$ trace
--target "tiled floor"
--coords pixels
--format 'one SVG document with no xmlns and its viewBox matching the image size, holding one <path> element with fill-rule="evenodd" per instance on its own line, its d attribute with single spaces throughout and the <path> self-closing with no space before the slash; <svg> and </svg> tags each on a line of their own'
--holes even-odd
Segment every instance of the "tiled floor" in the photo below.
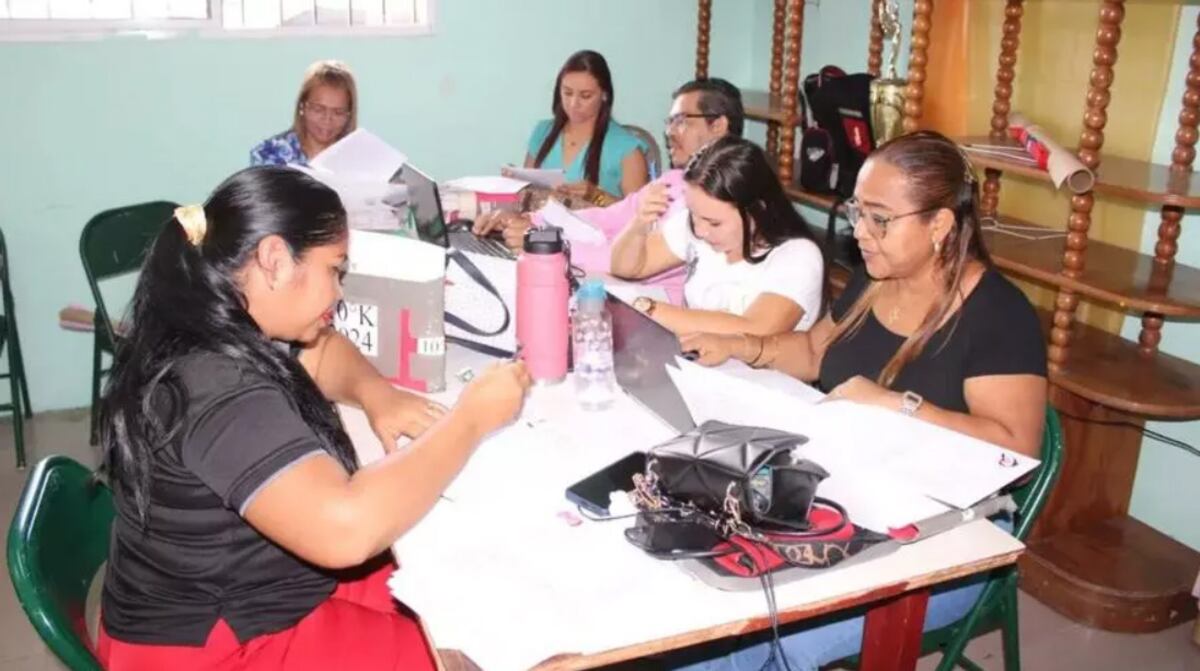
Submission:
<svg viewBox="0 0 1200 671">
<path fill-rule="evenodd" d="M 1124 635 L 1092 630 L 1073 623 L 1058 615 L 1031 598 L 1022 595 L 1021 608 L 1022 666 L 1029 671 L 1056 670 L 1120 671 L 1200 671 L 1200 648 L 1191 642 L 1191 622 L 1154 635 Z M 10 581 L 0 577 L 0 671 L 57 671 L 63 668 L 47 651 L 16 603 Z M 67 454 L 90 466 L 96 463 L 96 454 L 87 444 L 87 412 L 79 410 L 41 414 L 25 426 L 30 464 L 51 453 Z M 5 532 L 28 471 L 16 471 L 11 430 L 6 421 L 0 423 L 0 516 Z M 999 632 L 994 632 L 975 640 L 968 649 L 970 656 L 988 671 L 1003 669 Z M 924 671 L 936 668 L 939 656 L 931 655 L 921 660 L 918 668 Z"/>
</svg>

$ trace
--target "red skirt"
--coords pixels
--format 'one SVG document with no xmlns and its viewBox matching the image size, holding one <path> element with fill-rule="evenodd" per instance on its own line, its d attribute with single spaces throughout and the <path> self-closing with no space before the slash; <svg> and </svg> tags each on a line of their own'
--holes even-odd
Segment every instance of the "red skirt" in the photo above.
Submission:
<svg viewBox="0 0 1200 671">
<path fill-rule="evenodd" d="M 187 671 L 214 670 L 227 671 L 254 670 L 321 671 L 333 669 L 432 671 L 436 668 L 430 648 L 416 620 L 398 609 L 387 588 L 386 581 L 395 566 L 389 562 L 361 579 L 340 583 L 332 595 L 293 627 L 240 643 L 225 620 L 219 619 L 202 647 L 127 643 L 110 637 L 101 624 L 97 644 L 97 654 L 102 666 L 110 671 Z"/>
</svg>

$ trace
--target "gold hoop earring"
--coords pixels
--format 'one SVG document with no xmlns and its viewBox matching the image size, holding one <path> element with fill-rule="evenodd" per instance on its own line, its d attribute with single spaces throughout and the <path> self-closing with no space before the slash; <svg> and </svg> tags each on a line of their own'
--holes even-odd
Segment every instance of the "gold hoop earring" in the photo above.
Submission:
<svg viewBox="0 0 1200 671">
<path fill-rule="evenodd" d="M 940 254 L 941 248 L 941 242 L 935 240 L 933 243 L 933 247 L 935 254 Z"/>
</svg>

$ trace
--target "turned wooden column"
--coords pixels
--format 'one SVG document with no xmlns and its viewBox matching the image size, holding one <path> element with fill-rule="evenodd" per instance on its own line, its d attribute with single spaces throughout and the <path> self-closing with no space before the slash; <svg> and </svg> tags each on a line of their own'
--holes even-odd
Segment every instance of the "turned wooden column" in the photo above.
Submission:
<svg viewBox="0 0 1200 671">
<path fill-rule="evenodd" d="M 867 72 L 873 76 L 880 77 L 883 59 L 883 32 L 879 17 L 881 6 L 885 0 L 872 0 L 871 5 L 869 43 Z"/>
<path fill-rule="evenodd" d="M 697 79 L 708 77 L 710 37 L 711 31 L 712 0 L 698 0 L 697 42 L 695 75 Z"/>
<path fill-rule="evenodd" d="M 1024 0 L 1006 0 L 1005 17 L 1002 30 L 1001 48 L 996 76 L 990 134 L 993 140 L 999 140 L 1005 138 L 1008 126 L 1014 78 L 1020 41 L 1021 22 Z"/>
<path fill-rule="evenodd" d="M 928 55 L 929 37 L 932 21 L 933 0 L 915 0 L 914 4 L 910 55 L 907 78 L 908 82 L 905 92 L 903 123 L 903 132 L 908 133 L 918 130 L 923 110 L 923 103 Z"/>
<path fill-rule="evenodd" d="M 778 100 L 781 93 L 782 84 L 784 53 L 784 37 L 787 9 L 786 0 L 774 0 L 773 24 L 772 29 L 771 64 L 769 84 L 769 100 Z M 767 121 L 766 150 L 768 156 L 778 156 L 779 123 L 775 121 Z"/>
<path fill-rule="evenodd" d="M 993 142 L 1002 142 L 1006 137 L 1011 109 L 1011 100 L 1020 40 L 1021 20 L 1023 13 L 1023 0 L 1007 0 L 1000 44 L 1001 49 L 998 61 L 989 136 Z M 982 186 L 981 199 L 981 208 L 985 216 L 995 216 L 998 209 L 1001 171 L 989 168 L 985 170 L 985 178 Z"/>
<path fill-rule="evenodd" d="M 784 120 L 779 130 L 779 178 L 784 185 L 790 185 L 793 180 L 793 169 L 795 154 L 796 127 L 794 121 L 797 111 L 797 100 L 804 17 L 804 0 L 787 0 L 787 9 L 785 41 L 784 69 L 780 93 Z"/>
<path fill-rule="evenodd" d="M 1121 36 L 1121 23 L 1124 17 L 1124 0 L 1105 0 L 1100 9 L 1093 60 L 1078 153 L 1081 162 L 1094 171 L 1100 163 L 1100 152 L 1104 142 L 1104 129 L 1107 119 L 1106 111 L 1111 98 L 1110 94 L 1118 53 L 1117 49 Z M 1090 192 L 1073 195 L 1061 272 L 1068 277 L 1078 277 L 1084 270 L 1094 194 Z M 1048 365 L 1056 369 L 1067 361 L 1070 343 L 1070 331 L 1079 299 L 1075 291 L 1060 289 L 1056 298 L 1048 354 Z"/>
<path fill-rule="evenodd" d="M 1198 134 L 1197 128 L 1200 123 L 1200 17 L 1198 17 L 1197 30 L 1193 38 L 1193 49 L 1189 62 L 1189 69 L 1175 136 L 1176 145 L 1172 155 L 1171 171 L 1173 177 L 1187 179 L 1192 171 Z M 1181 231 L 1180 222 L 1184 213 L 1182 207 L 1164 206 L 1161 211 L 1161 221 L 1158 231 L 1158 240 L 1155 247 L 1154 266 L 1151 276 L 1151 289 L 1165 293 L 1169 285 L 1178 248 L 1177 241 Z M 1148 313 L 1142 317 L 1142 329 L 1139 335 L 1139 350 L 1146 356 L 1157 351 L 1160 342 L 1163 318 L 1160 314 Z"/>
</svg>

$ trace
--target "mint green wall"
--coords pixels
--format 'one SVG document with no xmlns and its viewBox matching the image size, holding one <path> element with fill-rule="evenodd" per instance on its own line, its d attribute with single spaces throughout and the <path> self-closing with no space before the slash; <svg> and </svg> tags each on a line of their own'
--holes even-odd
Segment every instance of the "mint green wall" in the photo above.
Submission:
<svg viewBox="0 0 1200 671">
<path fill-rule="evenodd" d="M 338 58 L 349 62 L 358 76 L 361 101 L 360 124 L 385 137 L 438 179 L 494 171 L 501 162 L 521 160 L 532 123 L 548 114 L 554 75 L 567 54 L 584 47 L 605 53 L 615 78 L 617 118 L 660 133 L 672 89 L 694 73 L 696 4 L 688 0 L 438 0 L 436 33 L 428 37 L 263 39 L 170 39 L 116 38 L 90 42 L 0 43 L 0 79 L 9 93 L 0 112 L 0 224 L 7 238 L 17 308 L 35 410 L 87 405 L 91 336 L 59 330 L 56 312 L 68 302 L 92 304 L 76 251 L 81 227 L 92 214 L 106 208 L 155 198 L 198 203 L 224 177 L 245 165 L 251 144 L 287 126 L 302 70 L 314 59 Z M 750 13 L 739 0 L 716 0 L 711 70 L 738 82 L 750 78 Z"/>
<path fill-rule="evenodd" d="M 1200 500 L 1192 494 L 1200 478 L 1200 457 L 1151 439 L 1144 439 L 1131 505 L 1131 514 L 1200 550 Z M 1168 85 L 1158 125 L 1153 157 L 1154 162 L 1170 163 L 1192 47 L 1192 40 L 1200 8 L 1192 6 L 1182 9 Z M 1169 322 L 1163 331 L 1161 350 L 1200 363 L 1200 324 Z M 1200 217 L 1193 213 L 1184 218 L 1179 243 L 1177 262 L 1200 267 Z M 1200 422 L 1160 422 L 1147 425 L 1152 429 L 1200 447 Z M 1147 210 L 1141 248 L 1144 253 L 1153 254 L 1160 218 L 1158 210 Z M 1135 339 L 1140 329 L 1140 319 L 1127 318 L 1123 330 L 1124 337 Z M 1118 65 L 1118 77 L 1125 76 Z"/>
</svg>

